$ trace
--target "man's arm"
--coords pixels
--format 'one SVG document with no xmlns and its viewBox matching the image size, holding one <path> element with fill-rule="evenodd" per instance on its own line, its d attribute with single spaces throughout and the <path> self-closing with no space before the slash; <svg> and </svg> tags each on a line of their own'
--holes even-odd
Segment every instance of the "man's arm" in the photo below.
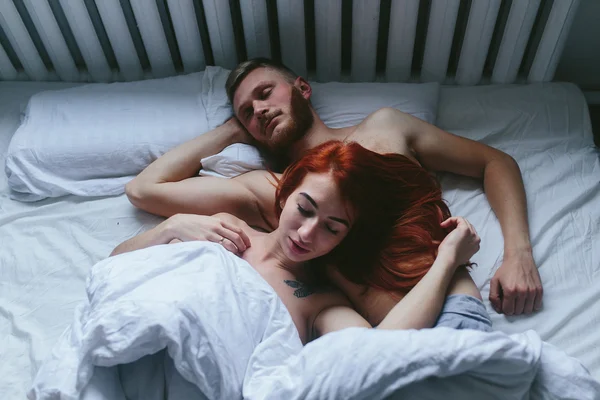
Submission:
<svg viewBox="0 0 600 400">
<path fill-rule="evenodd" d="M 164 154 L 148 166 L 135 178 L 126 185 L 125 191 L 131 203 L 137 207 L 154 214 L 167 217 L 179 213 L 195 213 L 209 215 L 222 211 L 231 211 L 233 210 L 214 209 L 214 202 L 206 202 L 204 196 L 209 189 L 214 200 L 220 200 L 221 190 L 225 197 L 231 197 L 225 180 L 219 180 L 196 177 L 201 167 L 201 159 L 220 152 L 230 144 L 248 141 L 248 135 L 236 119 L 232 118 L 223 125 L 192 140 L 182 144 Z"/>
<path fill-rule="evenodd" d="M 109 256 L 113 256 L 157 245 L 179 242 L 196 241 L 211 241 L 220 244 L 228 250 L 237 254 L 241 254 L 251 245 L 250 240 L 246 233 L 232 221 L 233 217 L 221 213 L 213 216 L 204 216 L 184 214 L 178 214 L 169 218 L 153 228 L 122 243 L 115 248 Z"/>
<path fill-rule="evenodd" d="M 425 168 L 436 171 L 446 171 L 462 175 L 483 179 L 484 189 L 489 202 L 499 221 L 504 239 L 504 260 L 491 282 L 490 299 L 495 309 L 508 315 L 527 313 L 541 309 L 542 295 L 542 285 L 532 254 L 527 215 L 526 197 L 519 166 L 512 157 L 501 151 L 481 143 L 451 134 L 410 115 L 395 110 L 384 117 L 397 126 L 402 126 L 408 138 L 409 145 Z"/>
</svg>

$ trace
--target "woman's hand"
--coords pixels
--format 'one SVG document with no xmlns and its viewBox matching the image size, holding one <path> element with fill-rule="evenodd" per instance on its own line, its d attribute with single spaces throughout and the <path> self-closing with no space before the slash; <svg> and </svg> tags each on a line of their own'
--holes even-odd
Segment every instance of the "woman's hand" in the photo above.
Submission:
<svg viewBox="0 0 600 400">
<path fill-rule="evenodd" d="M 176 214 L 165 221 L 165 229 L 168 233 L 170 239 L 169 243 L 193 241 L 209 241 L 221 244 L 224 247 L 235 254 L 241 255 L 250 245 L 250 239 L 241 228 L 224 221 L 214 216 L 204 216 L 192 214 Z"/>
<path fill-rule="evenodd" d="M 442 222 L 441 226 L 450 231 L 438 247 L 438 258 L 441 257 L 451 262 L 454 267 L 467 263 L 474 254 L 476 254 L 480 247 L 480 238 L 472 225 L 464 217 L 452 217 Z"/>
</svg>

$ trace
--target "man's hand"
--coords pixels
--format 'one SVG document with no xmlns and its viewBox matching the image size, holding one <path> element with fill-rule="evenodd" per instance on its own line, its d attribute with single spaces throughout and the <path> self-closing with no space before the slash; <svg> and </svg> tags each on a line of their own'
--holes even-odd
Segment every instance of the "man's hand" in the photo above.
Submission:
<svg viewBox="0 0 600 400">
<path fill-rule="evenodd" d="M 163 223 L 164 229 L 170 243 L 194 241 L 209 241 L 221 244 L 225 248 L 235 254 L 240 255 L 251 245 L 249 237 L 242 229 L 215 216 L 204 216 L 189 214 L 178 214 L 171 217 Z"/>
<path fill-rule="evenodd" d="M 228 128 L 231 132 L 234 132 L 234 141 L 237 143 L 242 143 L 251 145 L 255 145 L 256 143 L 254 139 L 245 128 L 239 121 L 236 116 L 233 116 L 227 120 L 223 125 L 223 126 Z"/>
<path fill-rule="evenodd" d="M 540 277 L 532 255 L 530 251 L 525 251 L 505 258 L 502 264 L 496 272 L 491 281 L 489 299 L 496 312 L 511 315 L 529 314 L 535 311 L 540 311 L 542 304 L 543 290 Z"/>
</svg>

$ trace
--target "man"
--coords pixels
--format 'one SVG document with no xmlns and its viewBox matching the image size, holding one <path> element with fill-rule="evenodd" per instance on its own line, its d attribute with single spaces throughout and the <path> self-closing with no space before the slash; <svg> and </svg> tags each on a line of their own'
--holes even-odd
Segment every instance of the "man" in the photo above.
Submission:
<svg viewBox="0 0 600 400">
<path fill-rule="evenodd" d="M 224 179 L 196 176 L 201 166 L 198 160 L 219 152 L 230 144 L 238 142 L 256 144 L 280 161 L 295 161 L 306 150 L 329 140 L 354 141 L 375 152 L 402 154 L 432 171 L 444 171 L 482 179 L 488 199 L 499 220 L 504 238 L 504 260 L 491 281 L 490 300 L 496 311 L 508 315 L 528 314 L 541 308 L 543 291 L 538 271 L 533 259 L 528 226 L 525 194 L 519 167 L 512 157 L 500 151 L 475 141 L 453 135 L 410 115 L 391 108 L 380 109 L 355 126 L 333 129 L 326 126 L 310 105 L 311 87 L 309 83 L 283 65 L 262 58 L 243 62 L 230 73 L 226 88 L 235 116 L 223 125 L 170 151 L 155 161 L 126 186 L 126 193 L 134 205 L 149 212 L 167 217 L 179 213 L 211 215 L 221 212 L 232 213 L 257 228 L 272 229 L 276 223 L 273 203 L 275 187 L 265 181 L 262 174 L 250 172 L 233 179 Z"/>
</svg>

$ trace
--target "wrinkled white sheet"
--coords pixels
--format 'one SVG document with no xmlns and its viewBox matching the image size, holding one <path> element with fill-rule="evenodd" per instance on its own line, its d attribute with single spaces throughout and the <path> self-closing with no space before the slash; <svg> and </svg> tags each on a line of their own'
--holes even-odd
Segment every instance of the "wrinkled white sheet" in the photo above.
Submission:
<svg viewBox="0 0 600 400">
<path fill-rule="evenodd" d="M 447 399 L 484 398 L 547 399 L 600 399 L 600 386 L 578 361 L 542 342 L 534 331 L 512 335 L 440 328 L 420 331 L 384 331 L 353 328 L 326 335 L 303 348 L 290 314 L 274 291 L 248 263 L 225 250 L 222 246 L 208 242 L 190 242 L 181 244 L 157 246 L 109 258 L 93 266 L 87 287 L 87 301 L 77 309 L 74 322 L 62 336 L 48 360 L 40 367 L 29 399 L 99 399 L 82 393 L 91 380 L 93 393 L 111 390 L 120 398 L 127 394 L 117 386 L 143 385 L 145 392 L 164 394 L 166 387 L 173 393 L 195 389 L 179 378 L 162 355 L 141 365 L 126 366 L 125 376 L 112 371 L 112 379 L 106 379 L 110 371 L 102 371 L 102 380 L 93 380 L 94 366 L 109 367 L 132 362 L 166 348 L 176 371 L 208 399 L 379 399 L 395 394 L 401 398 L 420 398 L 424 395 Z M 145 375 L 134 370 L 148 371 L 150 365 L 152 370 L 170 370 L 171 381 L 154 373 L 152 379 L 140 379 Z M 186 399 L 172 395 L 171 400 Z M 144 394 L 133 398 L 146 399 Z"/>
</svg>

